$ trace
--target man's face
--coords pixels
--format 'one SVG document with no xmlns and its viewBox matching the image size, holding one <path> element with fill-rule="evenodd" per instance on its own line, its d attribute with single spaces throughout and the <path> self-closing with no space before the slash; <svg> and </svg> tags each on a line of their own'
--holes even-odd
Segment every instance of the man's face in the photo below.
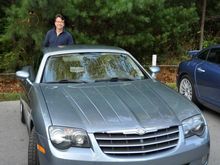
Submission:
<svg viewBox="0 0 220 165">
<path fill-rule="evenodd" d="M 63 30 L 64 26 L 64 20 L 63 20 L 59 17 L 57 17 L 55 21 L 55 26 L 57 30 Z"/>
</svg>

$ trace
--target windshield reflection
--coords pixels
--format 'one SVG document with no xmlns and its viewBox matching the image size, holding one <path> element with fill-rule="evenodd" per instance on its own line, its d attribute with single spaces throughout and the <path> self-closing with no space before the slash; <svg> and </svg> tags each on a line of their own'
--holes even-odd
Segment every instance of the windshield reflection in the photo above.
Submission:
<svg viewBox="0 0 220 165">
<path fill-rule="evenodd" d="M 110 53 L 77 53 L 73 54 L 68 54 L 56 56 L 51 56 L 48 60 L 44 69 L 43 82 L 57 82 L 61 80 L 70 80 L 89 82 L 94 82 L 98 80 L 117 78 L 117 80 L 134 79 L 144 79 L 145 77 L 143 73 L 140 69 L 135 63 L 129 56 L 124 54 Z"/>
</svg>

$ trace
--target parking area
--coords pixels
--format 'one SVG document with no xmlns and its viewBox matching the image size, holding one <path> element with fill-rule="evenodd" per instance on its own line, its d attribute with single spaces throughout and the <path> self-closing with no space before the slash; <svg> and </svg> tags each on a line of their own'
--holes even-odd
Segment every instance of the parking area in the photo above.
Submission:
<svg viewBox="0 0 220 165">
<path fill-rule="evenodd" d="M 8 102 L 0 102 L 0 113 L 1 111 L 0 120 L 0 126 L 1 124 L 0 131 L 0 165 L 27 165 L 27 156 L 28 140 L 28 136 L 26 127 L 20 122 L 19 106 L 19 102 L 17 101 L 12 101 Z"/>
<path fill-rule="evenodd" d="M 12 101 L 8 102 L 0 102 L 0 113 L 1 111 L 0 120 L 0 126 L 1 124 L 0 131 L 0 165 L 27 165 L 27 156 L 28 140 L 28 136 L 26 128 L 20 121 L 19 106 L 19 102 L 17 101 Z M 210 110 L 205 109 L 204 108 L 203 113 L 206 118 L 207 119 L 210 130 L 211 140 L 211 152 L 209 165 L 220 165 L 220 159 L 219 155 L 220 151 L 220 130 L 219 132 L 220 124 L 220 114 L 214 112 Z"/>
<path fill-rule="evenodd" d="M 210 160 L 209 165 L 220 165 L 220 155 L 219 157 L 220 149 L 220 130 L 219 132 L 220 124 L 220 114 L 217 113 L 210 110 L 205 109 L 204 108 L 203 113 L 208 123 L 210 133 L 211 141 L 211 149 Z"/>
</svg>

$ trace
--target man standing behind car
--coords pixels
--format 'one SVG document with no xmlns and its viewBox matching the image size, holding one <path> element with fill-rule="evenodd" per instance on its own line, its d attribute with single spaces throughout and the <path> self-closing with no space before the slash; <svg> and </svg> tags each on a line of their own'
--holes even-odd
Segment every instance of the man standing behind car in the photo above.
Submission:
<svg viewBox="0 0 220 165">
<path fill-rule="evenodd" d="M 64 17 L 60 14 L 57 14 L 54 21 L 55 27 L 48 31 L 45 37 L 45 39 L 43 45 L 45 47 L 56 47 L 60 46 L 69 45 L 75 44 L 75 42 L 71 34 L 64 29 L 65 23 Z"/>
</svg>

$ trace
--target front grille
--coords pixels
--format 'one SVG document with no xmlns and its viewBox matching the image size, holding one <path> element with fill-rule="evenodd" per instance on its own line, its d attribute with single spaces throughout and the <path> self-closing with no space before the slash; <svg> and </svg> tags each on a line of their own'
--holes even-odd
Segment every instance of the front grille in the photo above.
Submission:
<svg viewBox="0 0 220 165">
<path fill-rule="evenodd" d="M 105 154 L 122 156 L 125 155 L 143 155 L 155 153 L 162 152 L 169 150 L 177 146 L 177 145 L 179 138 L 179 131 L 178 126 L 174 126 L 172 127 L 156 130 L 155 132 L 151 132 L 143 134 L 144 135 L 133 134 L 113 133 L 96 133 L 94 134 L 97 141 L 101 149 Z"/>
</svg>

